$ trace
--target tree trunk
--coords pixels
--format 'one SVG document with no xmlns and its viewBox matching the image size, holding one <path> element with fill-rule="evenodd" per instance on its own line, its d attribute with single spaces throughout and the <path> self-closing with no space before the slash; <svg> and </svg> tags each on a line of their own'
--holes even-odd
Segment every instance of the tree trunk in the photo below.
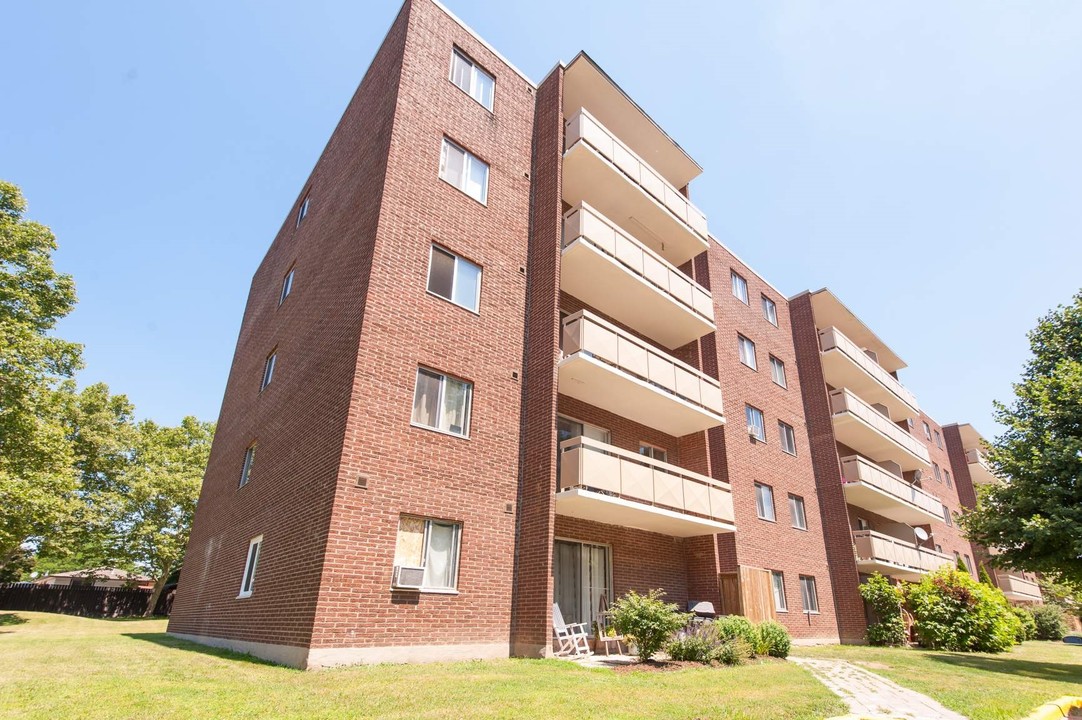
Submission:
<svg viewBox="0 0 1082 720">
<path fill-rule="evenodd" d="M 160 575 L 156 581 L 146 609 L 143 616 L 148 618 L 152 615 L 155 608 L 167 582 L 172 569 L 171 563 L 163 567 Z"/>
</svg>

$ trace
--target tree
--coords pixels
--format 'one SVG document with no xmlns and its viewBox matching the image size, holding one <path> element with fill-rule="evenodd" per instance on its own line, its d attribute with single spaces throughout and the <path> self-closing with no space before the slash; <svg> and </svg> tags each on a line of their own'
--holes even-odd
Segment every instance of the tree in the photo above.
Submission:
<svg viewBox="0 0 1082 720">
<path fill-rule="evenodd" d="M 26 205 L 18 186 L 0 180 L 0 572 L 11 563 L 25 563 L 26 548 L 63 525 L 76 505 L 74 494 L 78 480 L 72 465 L 72 452 L 63 425 L 64 389 L 71 389 L 66 382 L 80 365 L 81 346 L 51 335 L 57 321 L 70 313 L 76 301 L 73 279 L 55 270 L 51 256 L 57 246 L 54 234 L 44 225 L 23 219 Z"/>
<path fill-rule="evenodd" d="M 1082 585 L 1082 291 L 1068 304 L 1048 313 L 1028 336 L 1032 354 L 1024 369 L 1021 381 L 1014 385 L 1015 400 L 1010 406 L 996 402 L 996 420 L 1008 429 L 992 444 L 988 459 L 1004 482 L 981 488 L 976 509 L 963 516 L 963 525 L 970 540 L 1000 551 L 990 560 L 994 566 L 1060 575 L 1062 580 L 1075 585 Z"/>
<path fill-rule="evenodd" d="M 113 555 L 122 562 L 128 562 L 155 577 L 155 586 L 145 614 L 151 614 L 171 573 L 182 562 L 214 432 L 214 424 L 186 416 L 178 427 L 165 427 L 148 420 L 137 424 L 131 458 L 115 487 L 118 505 L 114 525 Z"/>
</svg>

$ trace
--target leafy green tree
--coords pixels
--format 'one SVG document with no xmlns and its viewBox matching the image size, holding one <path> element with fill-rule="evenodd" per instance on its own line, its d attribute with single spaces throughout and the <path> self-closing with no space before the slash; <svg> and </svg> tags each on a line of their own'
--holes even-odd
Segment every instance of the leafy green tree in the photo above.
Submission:
<svg viewBox="0 0 1082 720">
<path fill-rule="evenodd" d="M 996 403 L 996 419 L 1008 429 L 993 443 L 988 459 L 1005 482 L 981 488 L 976 509 L 963 516 L 963 525 L 970 540 L 1001 551 L 991 559 L 995 566 L 1061 575 L 1063 580 L 1076 585 L 1082 584 L 1082 291 L 1067 306 L 1061 306 L 1044 317 L 1028 336 L 1032 354 L 1024 369 L 1021 381 L 1014 385 L 1015 400 L 1010 406 Z"/>
<path fill-rule="evenodd" d="M 71 311 L 76 301 L 73 279 L 56 271 L 51 257 L 57 246 L 55 236 L 46 226 L 22 218 L 27 206 L 18 186 L 0 180 L 0 572 L 11 563 L 25 563 L 26 548 L 65 525 L 76 505 L 77 476 L 72 465 L 72 452 L 63 424 L 65 383 L 80 366 L 81 346 L 51 335 L 56 323 Z"/>
</svg>

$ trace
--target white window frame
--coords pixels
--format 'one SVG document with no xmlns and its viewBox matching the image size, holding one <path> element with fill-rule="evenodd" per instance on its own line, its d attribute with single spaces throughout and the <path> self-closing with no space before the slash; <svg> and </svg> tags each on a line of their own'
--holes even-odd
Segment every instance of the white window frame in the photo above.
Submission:
<svg viewBox="0 0 1082 720">
<path fill-rule="evenodd" d="M 944 504 L 942 503 L 943 517 L 945 524 L 949 527 L 953 527 L 953 520 L 950 509 Z"/>
<path fill-rule="evenodd" d="M 296 223 L 295 227 L 298 228 L 306 217 L 308 213 L 310 205 L 310 192 L 306 193 L 298 208 Z"/>
<path fill-rule="evenodd" d="M 479 158 L 472 153 L 445 136 L 442 140 L 439 170 L 439 178 L 466 195 L 486 206 L 490 171 L 490 165 Z M 462 180 L 461 186 L 445 175 L 447 165 L 446 161 L 448 148 L 452 148 L 464 154 Z M 470 193 L 468 181 L 475 163 L 482 165 L 485 170 L 484 182 L 481 191 L 481 197 L 477 197 Z"/>
<path fill-rule="evenodd" d="M 265 359 L 264 370 L 260 390 L 261 391 L 268 387 L 272 382 L 276 364 L 277 351 L 277 347 L 269 353 Z"/>
<path fill-rule="evenodd" d="M 236 599 L 241 599 L 250 597 L 253 593 L 255 576 L 258 568 L 258 563 L 261 552 L 261 548 L 263 541 L 263 534 L 251 539 L 248 547 L 240 591 Z"/>
<path fill-rule="evenodd" d="M 668 461 L 667 449 L 641 441 L 639 443 L 639 455 L 655 460 L 655 461 L 667 463 Z M 664 457 L 660 458 L 656 455 L 662 454 Z"/>
<path fill-rule="evenodd" d="M 776 612 L 788 613 L 783 571 L 771 571 L 773 597 Z"/>
<path fill-rule="evenodd" d="M 746 410 L 745 417 L 749 428 L 756 427 L 757 433 L 748 433 L 759 442 L 766 442 L 765 417 L 762 410 L 746 403 Z M 753 418 L 757 418 L 759 422 L 753 422 Z"/>
<path fill-rule="evenodd" d="M 746 366 L 757 371 L 757 364 L 756 347 L 754 342 L 742 334 L 738 333 L 738 354 L 740 362 Z"/>
<path fill-rule="evenodd" d="M 817 584 L 814 576 L 810 576 L 800 575 L 801 595 L 803 611 L 804 614 L 820 614 L 819 605 L 817 595 Z"/>
<path fill-rule="evenodd" d="M 279 300 L 279 307 L 283 304 L 286 298 L 291 294 L 294 277 L 295 265 L 291 265 L 289 269 L 283 278 L 282 288 Z"/>
<path fill-rule="evenodd" d="M 928 423 L 924 421 L 922 421 L 923 428 L 926 440 L 930 441 L 932 440 L 931 429 Z"/>
<path fill-rule="evenodd" d="M 415 389 L 413 401 L 411 408 L 411 426 L 434 431 L 454 437 L 469 439 L 472 420 L 472 404 L 474 384 L 470 381 L 454 376 L 426 366 L 418 366 L 415 378 Z M 437 410 L 441 418 L 444 411 L 443 404 L 446 398 L 446 387 L 448 379 L 465 384 L 467 388 L 463 420 L 463 430 L 461 434 L 450 430 L 446 430 L 436 425 L 427 425 L 412 418 L 416 407 L 417 392 L 422 371 L 440 377 L 439 392 L 436 402 Z"/>
<path fill-rule="evenodd" d="M 806 512 L 806 505 L 803 497 L 789 492 L 788 497 L 791 520 L 791 526 L 796 529 L 806 531 L 808 530 Z M 800 524 L 796 523 L 799 515 Z"/>
<path fill-rule="evenodd" d="M 426 286 L 426 291 L 430 294 L 479 315 L 481 292 L 484 272 L 482 266 L 467 259 L 453 252 L 442 246 L 432 243 L 430 251 L 429 267 Z M 436 252 L 441 252 L 452 257 L 454 262 L 452 277 L 451 297 L 446 297 L 430 289 L 433 266 L 433 258 Z M 473 303 L 474 307 L 457 302 L 454 298 L 459 276 L 459 269 L 462 263 L 477 269 L 478 273 L 477 287 Z"/>
<path fill-rule="evenodd" d="M 449 74 L 450 82 L 468 95 L 483 107 L 492 113 L 495 93 L 495 78 L 465 53 L 456 47 L 453 48 Z M 455 63 L 460 60 L 470 67 L 469 79 L 470 87 L 465 89 L 455 81 Z M 478 75 L 482 75 L 488 78 L 491 84 L 492 90 L 488 103 L 484 102 L 483 97 L 479 97 L 480 92 L 480 84 L 478 80 Z"/>
<path fill-rule="evenodd" d="M 948 488 L 953 489 L 953 484 L 951 476 L 949 471 L 945 467 L 943 470 L 945 482 Z"/>
<path fill-rule="evenodd" d="M 933 473 L 936 481 L 942 483 L 942 479 L 940 466 L 936 463 L 933 462 L 932 465 L 933 469 Z"/>
<path fill-rule="evenodd" d="M 777 309 L 776 303 L 764 294 L 761 294 L 761 302 L 764 316 L 770 323 L 778 328 Z"/>
<path fill-rule="evenodd" d="M 457 585 L 459 577 L 462 539 L 462 523 L 460 522 L 406 514 L 400 517 L 400 524 L 403 517 L 409 517 L 424 521 L 423 539 L 421 553 L 421 568 L 427 568 L 432 525 L 436 525 L 453 528 L 451 560 L 452 564 L 451 574 L 452 578 L 450 586 L 427 585 L 423 584 L 420 588 L 404 588 L 423 592 L 449 594 L 458 594 L 458 589 Z M 395 589 L 402 590 L 397 585 Z"/>
<path fill-rule="evenodd" d="M 769 485 L 761 483 L 754 483 L 756 512 L 759 519 L 771 522 L 776 522 L 776 510 L 774 504 L 774 499 L 773 488 Z M 768 498 L 769 504 L 766 503 Z"/>
<path fill-rule="evenodd" d="M 773 355 L 769 355 L 769 359 L 771 368 L 771 374 L 773 382 L 780 387 L 787 389 L 787 380 L 785 372 L 785 363 Z"/>
<path fill-rule="evenodd" d="M 941 433 L 937 430 L 933 430 L 936 445 L 938 449 L 943 449 L 942 438 Z"/>
<path fill-rule="evenodd" d="M 793 456 L 797 455 L 795 428 L 784 421 L 778 420 L 780 444 L 782 451 Z"/>
<path fill-rule="evenodd" d="M 746 305 L 750 305 L 747 281 L 743 276 L 731 269 L 731 279 L 733 296 L 735 297 Z"/>
<path fill-rule="evenodd" d="M 238 488 L 246 486 L 250 481 L 251 470 L 253 465 L 257 447 L 257 443 L 251 443 L 245 450 L 244 459 L 242 465 L 242 470 Z"/>
<path fill-rule="evenodd" d="M 866 519 L 858 516 L 857 519 L 857 531 L 866 531 L 871 529 L 870 525 Z"/>
</svg>

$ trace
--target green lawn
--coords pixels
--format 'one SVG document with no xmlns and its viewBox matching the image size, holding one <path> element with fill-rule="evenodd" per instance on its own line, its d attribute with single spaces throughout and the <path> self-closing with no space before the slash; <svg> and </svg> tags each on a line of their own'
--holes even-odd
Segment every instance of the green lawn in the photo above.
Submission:
<svg viewBox="0 0 1082 720">
<path fill-rule="evenodd" d="M 881 648 L 858 646 L 825 646 L 796 648 L 794 654 L 810 657 L 845 659 L 857 663 L 902 685 L 932 697 L 944 705 L 974 720 L 1012 720 L 1024 717 L 1043 703 L 1065 695 L 1082 696 L 1082 647 L 1055 642 L 1029 641 L 1007 653 L 997 655 L 987 654 L 938 652 L 917 649 Z"/>
<path fill-rule="evenodd" d="M 170 720 L 205 718 L 454 718 L 757 718 L 821 718 L 844 713 L 845 706 L 801 668 L 780 661 L 732 668 L 699 668 L 665 672 L 618 673 L 605 669 L 584 669 L 565 661 L 510 660 L 429 665 L 364 667 L 307 673 L 256 662 L 247 657 L 177 641 L 165 635 L 163 620 L 107 621 L 37 613 L 0 614 L 0 718 L 160 718 Z"/>
</svg>

